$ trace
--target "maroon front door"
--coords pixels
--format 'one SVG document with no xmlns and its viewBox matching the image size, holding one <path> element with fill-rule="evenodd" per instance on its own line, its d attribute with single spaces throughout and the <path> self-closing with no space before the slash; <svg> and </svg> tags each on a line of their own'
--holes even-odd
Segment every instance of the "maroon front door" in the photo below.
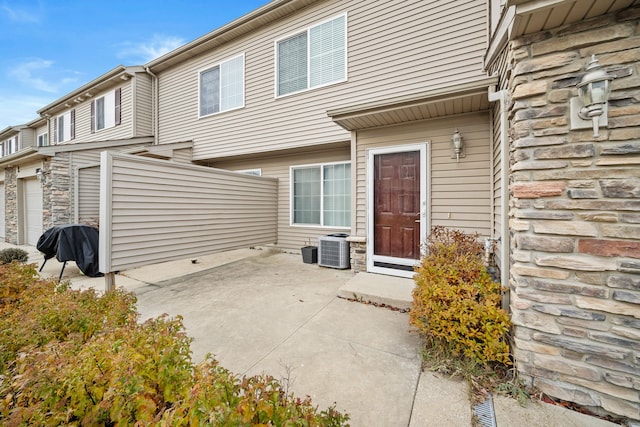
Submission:
<svg viewBox="0 0 640 427">
<path fill-rule="evenodd" d="M 420 151 L 415 151 L 374 155 L 374 255 L 379 256 L 407 259 L 419 259 L 420 255 Z"/>
</svg>

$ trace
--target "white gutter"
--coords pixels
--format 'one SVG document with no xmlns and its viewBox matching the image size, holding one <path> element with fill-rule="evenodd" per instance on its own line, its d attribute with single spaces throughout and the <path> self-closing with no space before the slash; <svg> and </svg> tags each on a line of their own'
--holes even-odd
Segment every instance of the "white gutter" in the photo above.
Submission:
<svg viewBox="0 0 640 427">
<path fill-rule="evenodd" d="M 509 162 L 508 131 L 508 113 L 506 105 L 508 90 L 495 91 L 495 87 L 490 87 L 488 96 L 489 102 L 500 102 L 500 142 L 501 164 L 501 215 L 500 246 L 501 258 L 500 263 L 501 283 L 503 287 L 509 287 L 509 252 L 510 242 L 508 213 L 509 215 Z M 503 299 L 503 308 L 508 308 L 508 303 Z"/>
<path fill-rule="evenodd" d="M 153 105 L 153 110 L 152 114 L 153 120 L 153 126 L 154 140 L 153 144 L 156 145 L 159 143 L 159 98 L 158 79 L 156 75 L 152 72 L 151 72 L 149 66 L 145 67 L 145 72 L 151 76 L 153 81 L 152 87 Z"/>
</svg>

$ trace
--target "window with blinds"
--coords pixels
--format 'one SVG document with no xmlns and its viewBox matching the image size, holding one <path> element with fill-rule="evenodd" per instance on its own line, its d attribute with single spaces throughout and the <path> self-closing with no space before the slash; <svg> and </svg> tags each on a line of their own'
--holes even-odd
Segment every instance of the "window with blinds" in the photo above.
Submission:
<svg viewBox="0 0 640 427">
<path fill-rule="evenodd" d="M 199 72 L 199 113 L 200 117 L 238 108 L 244 107 L 244 55 L 240 55 L 204 70 Z"/>
<path fill-rule="evenodd" d="M 346 15 L 342 15 L 328 21 L 318 24 L 292 36 L 277 42 L 277 95 L 281 96 L 346 80 Z"/>
<path fill-rule="evenodd" d="M 53 119 L 53 144 L 64 142 L 71 140 L 75 138 L 75 108 L 58 116 Z"/>
<path fill-rule="evenodd" d="M 117 89 L 110 91 L 103 95 L 98 97 L 91 102 L 91 133 L 104 129 L 107 129 L 121 124 L 121 109 L 122 88 L 117 88 Z"/>
<path fill-rule="evenodd" d="M 351 163 L 336 163 L 334 164 L 327 164 L 293 167 L 291 172 L 292 186 L 292 225 L 311 225 L 333 227 L 349 227 L 351 214 Z"/>
</svg>

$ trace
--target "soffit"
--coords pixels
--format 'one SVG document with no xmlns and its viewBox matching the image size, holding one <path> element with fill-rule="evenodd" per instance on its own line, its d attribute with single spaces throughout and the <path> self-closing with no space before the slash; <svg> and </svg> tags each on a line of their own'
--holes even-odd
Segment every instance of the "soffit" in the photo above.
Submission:
<svg viewBox="0 0 640 427">
<path fill-rule="evenodd" d="M 349 131 L 378 127 L 460 114 L 488 110 L 490 106 L 488 98 L 488 88 L 498 83 L 497 76 L 475 81 L 442 88 L 422 93 L 327 111 L 328 116 L 337 124 Z"/>
<path fill-rule="evenodd" d="M 614 12 L 640 4 L 640 0 L 509 0 L 506 6 L 515 6 L 516 10 L 512 28 L 512 38 L 550 29 Z"/>
<path fill-rule="evenodd" d="M 187 44 L 172 51 L 161 57 L 145 65 L 154 72 L 160 72 L 174 65 L 213 49 L 228 42 L 236 39 L 259 28 L 285 17 L 319 0 L 273 0 L 265 5 Z"/>
</svg>

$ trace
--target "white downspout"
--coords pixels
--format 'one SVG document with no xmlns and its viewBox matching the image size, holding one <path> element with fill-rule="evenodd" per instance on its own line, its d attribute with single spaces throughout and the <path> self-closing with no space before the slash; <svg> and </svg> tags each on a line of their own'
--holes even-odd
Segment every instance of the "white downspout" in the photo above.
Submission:
<svg viewBox="0 0 640 427">
<path fill-rule="evenodd" d="M 489 88 L 488 101 L 493 102 L 500 101 L 500 142 L 501 164 L 501 214 L 500 247 L 501 255 L 500 269 L 502 286 L 509 288 L 509 267 L 510 269 L 509 256 L 510 239 L 509 230 L 509 158 L 508 135 L 508 114 L 506 106 L 508 90 L 495 91 L 495 87 Z M 503 308 L 508 308 L 508 300 L 503 299 Z M 508 293 L 505 297 L 508 298 Z"/>
<path fill-rule="evenodd" d="M 158 82 L 158 78 L 154 73 L 150 71 L 149 67 L 145 67 L 145 72 L 151 76 L 153 82 L 152 87 L 153 107 L 153 114 L 152 112 L 153 122 L 154 145 L 158 145 L 159 141 L 159 103 Z"/>
</svg>

